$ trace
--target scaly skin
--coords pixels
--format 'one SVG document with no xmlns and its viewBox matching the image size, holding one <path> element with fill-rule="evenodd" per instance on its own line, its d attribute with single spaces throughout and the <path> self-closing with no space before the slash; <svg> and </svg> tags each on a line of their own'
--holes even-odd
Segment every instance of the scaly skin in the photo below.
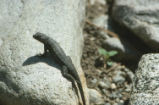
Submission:
<svg viewBox="0 0 159 105">
<path fill-rule="evenodd" d="M 40 32 L 36 33 L 37 34 L 33 35 L 34 38 L 44 44 L 44 50 L 45 50 L 44 54 L 46 54 L 48 51 L 61 66 L 62 64 L 62 69 L 63 67 L 62 72 L 61 70 L 63 76 L 72 82 L 73 86 L 77 86 L 75 84 L 75 80 L 77 84 L 80 91 L 81 97 L 82 97 L 83 105 L 86 105 L 84 93 L 81 83 L 80 78 L 74 66 L 70 57 L 65 54 L 63 50 L 57 42 L 53 39 L 49 37 L 42 33 L 38 33 Z M 74 89 L 76 90 L 76 94 L 78 95 L 78 89 Z"/>
</svg>

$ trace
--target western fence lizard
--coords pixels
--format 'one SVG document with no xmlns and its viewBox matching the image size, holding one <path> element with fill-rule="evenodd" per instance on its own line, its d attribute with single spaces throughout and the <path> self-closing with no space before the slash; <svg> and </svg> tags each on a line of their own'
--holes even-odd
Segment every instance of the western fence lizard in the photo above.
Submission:
<svg viewBox="0 0 159 105">
<path fill-rule="evenodd" d="M 53 39 L 42 33 L 37 32 L 37 33 L 33 35 L 33 39 L 34 38 L 39 41 L 43 43 L 44 45 L 44 54 L 49 53 L 54 57 L 55 61 L 57 61 L 61 66 L 62 64 L 62 70 L 61 72 L 64 77 L 72 82 L 72 83 L 75 87 L 75 80 L 77 84 L 80 91 L 81 96 L 83 103 L 83 105 L 86 105 L 84 93 L 80 79 L 80 78 L 75 68 L 75 67 L 72 62 L 71 58 L 65 54 L 65 53 L 58 43 Z M 77 95 L 79 94 L 76 91 Z"/>
</svg>

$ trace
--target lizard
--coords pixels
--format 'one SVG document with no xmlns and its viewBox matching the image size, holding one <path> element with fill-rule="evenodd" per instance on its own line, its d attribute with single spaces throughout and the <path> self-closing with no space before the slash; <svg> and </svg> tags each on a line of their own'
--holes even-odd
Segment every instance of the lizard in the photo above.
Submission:
<svg viewBox="0 0 159 105">
<path fill-rule="evenodd" d="M 80 92 L 83 104 L 84 105 L 86 105 L 84 92 L 83 89 L 81 81 L 79 76 L 73 63 L 72 62 L 71 58 L 70 57 L 66 55 L 64 51 L 56 41 L 50 37 L 42 33 L 38 32 L 37 33 L 33 35 L 33 38 L 39 41 L 44 44 L 44 53 L 43 55 L 47 54 L 45 53 L 50 53 L 50 54 L 55 60 L 57 62 L 61 65 L 62 65 L 62 69 L 61 72 L 63 76 L 67 79 L 72 82 L 73 86 L 76 86 L 75 83 L 76 82 Z M 76 93 L 79 98 L 78 92 L 76 92 Z M 78 91 L 79 90 L 75 89 L 76 90 Z"/>
</svg>

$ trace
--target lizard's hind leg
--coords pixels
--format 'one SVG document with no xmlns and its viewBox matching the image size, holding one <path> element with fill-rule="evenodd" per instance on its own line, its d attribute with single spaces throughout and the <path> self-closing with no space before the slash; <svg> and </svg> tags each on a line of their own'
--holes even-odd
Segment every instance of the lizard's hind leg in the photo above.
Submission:
<svg viewBox="0 0 159 105">
<path fill-rule="evenodd" d="M 73 76 L 71 76 L 68 72 L 68 70 L 66 66 L 63 66 L 62 69 L 62 75 L 67 79 L 72 82 L 72 85 L 75 90 L 76 93 L 79 101 L 80 102 L 80 99 L 77 86 L 76 85 L 75 78 L 74 80 Z M 80 105 L 81 105 L 82 104 L 80 104 Z"/>
</svg>

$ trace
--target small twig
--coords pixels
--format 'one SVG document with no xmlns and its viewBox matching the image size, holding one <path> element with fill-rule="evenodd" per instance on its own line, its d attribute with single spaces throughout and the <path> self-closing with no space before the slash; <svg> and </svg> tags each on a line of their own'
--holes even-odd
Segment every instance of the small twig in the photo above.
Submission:
<svg viewBox="0 0 159 105">
<path fill-rule="evenodd" d="M 119 38 L 117 34 L 109 30 L 102 27 L 100 27 L 94 24 L 88 20 L 86 20 L 86 24 L 87 23 L 95 27 L 100 30 L 104 31 L 105 32 L 112 37 L 114 37 Z"/>
</svg>

